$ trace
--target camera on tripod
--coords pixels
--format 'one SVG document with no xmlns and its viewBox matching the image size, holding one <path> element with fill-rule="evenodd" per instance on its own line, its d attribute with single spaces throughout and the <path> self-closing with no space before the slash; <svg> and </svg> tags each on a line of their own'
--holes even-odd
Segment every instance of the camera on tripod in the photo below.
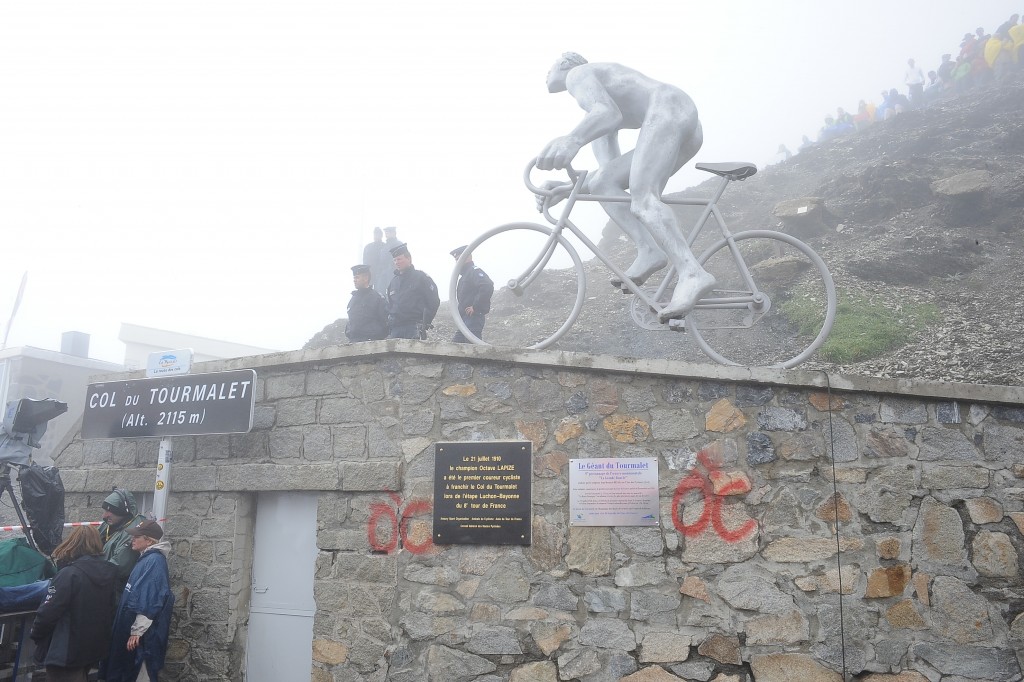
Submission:
<svg viewBox="0 0 1024 682">
<path fill-rule="evenodd" d="M 67 412 L 67 404 L 53 399 L 35 399 L 23 398 L 8 403 L 3 417 L 0 438 L 0 499 L 7 491 L 30 545 L 34 548 L 49 552 L 59 543 L 63 522 L 63 487 L 56 469 L 52 467 L 44 469 L 31 463 L 32 448 L 39 448 L 49 421 Z M 19 475 L 22 486 L 22 497 L 32 523 L 30 526 L 14 492 L 10 472 L 11 465 L 25 468 Z M 26 490 L 26 472 L 31 472 L 31 493 Z"/>
<path fill-rule="evenodd" d="M 67 404 L 53 399 L 37 399 L 24 398 L 7 403 L 2 422 L 2 434 L 0 434 L 0 464 L 30 465 L 32 449 L 40 447 L 40 441 L 46 431 L 49 421 L 65 413 L 68 409 Z"/>
</svg>

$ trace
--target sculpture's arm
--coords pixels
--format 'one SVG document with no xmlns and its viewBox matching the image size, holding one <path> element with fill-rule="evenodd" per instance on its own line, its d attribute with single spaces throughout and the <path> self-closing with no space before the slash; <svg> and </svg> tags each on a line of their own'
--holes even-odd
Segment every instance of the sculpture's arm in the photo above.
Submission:
<svg viewBox="0 0 1024 682">
<path fill-rule="evenodd" d="M 592 69 L 578 68 L 569 73 L 566 82 L 567 90 L 576 100 L 579 105 L 586 113 L 583 119 L 568 136 L 580 140 L 581 146 L 616 133 L 622 127 L 623 115 L 614 99 Z"/>
<path fill-rule="evenodd" d="M 616 134 L 622 123 L 624 117 L 614 99 L 594 73 L 584 66 L 573 69 L 566 81 L 567 89 L 586 113 L 583 119 L 568 135 L 562 136 L 550 142 L 538 156 L 537 167 L 542 170 L 563 168 L 573 160 L 583 146 L 599 139 Z"/>
</svg>

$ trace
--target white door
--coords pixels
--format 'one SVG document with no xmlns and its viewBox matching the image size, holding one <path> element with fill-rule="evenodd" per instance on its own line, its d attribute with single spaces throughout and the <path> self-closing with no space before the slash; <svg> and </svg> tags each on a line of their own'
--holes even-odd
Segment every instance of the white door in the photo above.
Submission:
<svg viewBox="0 0 1024 682">
<path fill-rule="evenodd" d="M 312 665 L 312 638 L 315 607 L 313 584 L 316 555 L 316 529 L 317 497 L 316 493 L 260 493 L 257 498 L 252 585 L 247 651 L 246 682 L 277 682 L 309 679 Z"/>
</svg>

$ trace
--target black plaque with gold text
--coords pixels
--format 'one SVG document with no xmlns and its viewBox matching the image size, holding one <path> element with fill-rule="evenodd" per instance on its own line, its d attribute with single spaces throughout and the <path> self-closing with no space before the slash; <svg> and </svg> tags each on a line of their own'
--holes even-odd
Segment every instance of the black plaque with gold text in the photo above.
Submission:
<svg viewBox="0 0 1024 682">
<path fill-rule="evenodd" d="M 435 466 L 433 528 L 435 544 L 530 545 L 532 525 L 532 444 L 528 441 L 438 442 L 435 447 Z"/>
</svg>

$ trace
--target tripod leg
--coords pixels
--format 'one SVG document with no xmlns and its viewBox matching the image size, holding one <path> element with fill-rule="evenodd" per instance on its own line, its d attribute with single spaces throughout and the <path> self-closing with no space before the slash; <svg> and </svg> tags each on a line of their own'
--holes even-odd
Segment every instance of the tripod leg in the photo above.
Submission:
<svg viewBox="0 0 1024 682">
<path fill-rule="evenodd" d="M 15 495 L 10 475 L 0 478 L 0 500 L 5 490 L 8 493 L 11 499 L 13 507 L 22 525 L 22 531 L 26 538 L 28 543 L 35 551 L 40 551 L 34 540 L 30 532 L 30 528 L 22 509 Z"/>
</svg>

